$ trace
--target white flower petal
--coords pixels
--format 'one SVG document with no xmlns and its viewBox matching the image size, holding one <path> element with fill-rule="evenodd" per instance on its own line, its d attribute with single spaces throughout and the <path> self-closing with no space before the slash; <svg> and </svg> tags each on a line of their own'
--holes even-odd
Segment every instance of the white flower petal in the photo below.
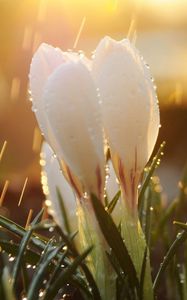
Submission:
<svg viewBox="0 0 187 300">
<path fill-rule="evenodd" d="M 48 209 L 50 213 L 59 226 L 65 231 L 64 219 L 62 214 L 57 192 L 57 186 L 61 194 L 67 215 L 71 228 L 72 232 L 77 230 L 76 209 L 76 201 L 75 196 L 70 186 L 65 179 L 61 171 L 60 172 L 60 167 L 58 161 L 49 145 L 47 143 L 43 143 L 41 154 L 42 176 L 41 178 L 44 194 L 46 194 L 46 197 L 48 205 Z"/>
<path fill-rule="evenodd" d="M 115 169 L 117 162 L 114 160 L 120 158 L 127 173 L 135 169 L 140 173 L 149 159 L 154 147 L 158 134 L 160 120 L 156 94 L 149 70 L 136 49 L 127 39 L 118 42 L 110 38 L 106 37 L 99 44 L 95 53 L 95 58 L 93 62 L 93 72 L 98 88 L 99 86 L 102 103 L 102 109 L 104 125 L 106 133 L 112 153 Z"/>
<path fill-rule="evenodd" d="M 46 84 L 44 92 L 43 100 L 45 104 L 45 113 L 53 131 L 53 135 L 60 145 L 61 155 L 74 174 L 81 180 L 87 192 L 92 192 L 100 196 L 103 190 L 104 180 L 104 161 L 103 136 L 100 115 L 100 109 L 97 97 L 96 89 L 89 71 L 83 63 L 79 62 L 70 62 L 60 66 L 49 78 Z"/>
<path fill-rule="evenodd" d="M 29 78 L 30 80 L 30 86 L 31 94 L 33 105 L 33 111 L 34 111 L 41 130 L 46 135 L 45 129 L 46 127 L 46 121 L 43 106 L 42 99 L 43 89 L 47 79 L 52 72 L 60 65 L 66 62 L 67 60 L 62 51 L 59 49 L 43 43 L 40 46 L 34 55 L 31 62 Z"/>
</svg>

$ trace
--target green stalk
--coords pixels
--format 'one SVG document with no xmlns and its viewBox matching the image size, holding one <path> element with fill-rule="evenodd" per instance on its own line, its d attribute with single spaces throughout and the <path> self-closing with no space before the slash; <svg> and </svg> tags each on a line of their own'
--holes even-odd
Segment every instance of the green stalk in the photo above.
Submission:
<svg viewBox="0 0 187 300">
<path fill-rule="evenodd" d="M 132 260 L 139 280 L 141 279 L 141 274 L 146 248 L 146 242 L 144 234 L 141 227 L 140 222 L 138 218 L 138 212 L 134 212 L 130 211 L 125 198 L 124 194 L 122 193 L 123 212 L 122 216 L 121 233 L 130 256 Z M 147 300 L 153 300 L 153 291 L 151 273 L 149 252 L 147 248 L 147 253 L 145 271 L 144 279 L 143 284 L 143 290 L 142 288 L 143 294 L 142 299 Z"/>
<path fill-rule="evenodd" d="M 107 246 L 106 241 L 105 241 L 100 229 L 95 215 L 89 199 L 83 199 L 83 201 L 78 202 L 77 207 L 77 211 L 79 230 L 80 247 L 84 250 L 93 245 L 93 249 L 87 258 L 87 264 L 94 278 L 99 289 L 102 300 L 116 300 L 116 275 L 108 259 L 106 254 Z"/>
</svg>

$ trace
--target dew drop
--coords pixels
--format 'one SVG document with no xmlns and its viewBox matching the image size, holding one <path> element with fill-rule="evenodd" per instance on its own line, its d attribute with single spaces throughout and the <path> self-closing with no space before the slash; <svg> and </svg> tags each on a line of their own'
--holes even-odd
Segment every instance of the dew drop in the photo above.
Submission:
<svg viewBox="0 0 187 300">
<path fill-rule="evenodd" d="M 37 109 L 36 108 L 32 106 L 31 110 L 35 113 L 37 112 Z"/>
<path fill-rule="evenodd" d="M 16 258 L 11 256 L 9 259 L 10 262 L 13 262 L 15 259 Z"/>
<path fill-rule="evenodd" d="M 26 268 L 29 269 L 31 268 L 31 265 L 29 264 L 27 264 Z"/>
<path fill-rule="evenodd" d="M 53 232 L 54 231 L 54 227 L 50 227 L 49 230 L 49 232 Z"/>
</svg>

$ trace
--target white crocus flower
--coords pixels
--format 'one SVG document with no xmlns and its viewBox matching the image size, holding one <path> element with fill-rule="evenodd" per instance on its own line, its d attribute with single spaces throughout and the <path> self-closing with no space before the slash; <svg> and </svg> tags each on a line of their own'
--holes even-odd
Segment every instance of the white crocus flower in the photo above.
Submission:
<svg viewBox="0 0 187 300">
<path fill-rule="evenodd" d="M 40 127 L 47 141 L 57 155 L 66 177 L 74 188 L 78 196 L 82 197 L 82 190 L 87 193 L 94 193 L 101 199 L 103 195 L 104 179 L 104 171 L 103 136 L 97 92 L 90 73 L 90 68 L 91 64 L 89 60 L 75 53 L 63 52 L 59 49 L 45 44 L 42 44 L 35 54 L 32 60 L 30 72 L 30 87 L 34 110 Z M 82 187 L 77 182 L 77 177 L 81 181 Z"/>
<path fill-rule="evenodd" d="M 107 140 L 110 148 L 112 161 L 121 186 L 122 191 L 123 205 L 121 229 L 124 240 L 127 248 L 133 261 L 138 277 L 140 278 L 146 246 L 145 239 L 138 218 L 137 204 L 138 196 L 138 186 L 142 172 L 150 157 L 154 148 L 158 134 L 160 121 L 158 103 L 153 81 L 149 70 L 139 53 L 129 40 L 116 41 L 106 36 L 99 44 L 95 52 L 95 57 L 93 63 L 93 72 L 96 83 L 98 87 L 102 103 L 102 109 L 103 123 Z M 151 273 L 149 259 L 147 259 L 146 264 L 144 287 L 144 299 L 149 300 L 153 299 Z"/>
<path fill-rule="evenodd" d="M 34 110 L 41 129 L 46 139 L 56 154 L 71 185 L 74 189 L 79 200 L 77 203 L 77 211 L 80 246 L 84 249 L 92 245 L 95 246 L 89 257 L 89 266 L 98 285 L 103 299 L 115 299 L 110 295 L 115 295 L 114 280 L 115 275 L 112 270 L 105 253 L 107 246 L 99 227 L 89 199 L 91 193 L 95 194 L 103 202 L 105 179 L 105 162 L 103 136 L 103 129 L 101 119 L 99 98 L 96 86 L 91 73 L 91 63 L 87 60 L 75 54 L 69 56 L 65 53 L 45 45 L 44 44 L 45 51 L 39 47 L 32 61 L 30 79 L 31 93 L 33 100 Z M 45 65 L 50 68 L 48 74 L 44 70 Z M 81 185 L 81 190 L 75 179 L 75 175 Z M 50 48 L 51 55 L 46 54 Z M 44 68 L 41 75 L 40 68 Z M 60 57 L 56 59 L 57 52 Z M 46 57 L 43 52 L 48 56 Z"/>
<path fill-rule="evenodd" d="M 127 205 L 131 212 L 136 212 L 137 190 L 141 174 L 151 155 L 158 135 L 159 125 L 159 111 L 155 89 L 149 69 L 136 49 L 127 39 L 120 41 L 116 41 L 108 37 L 104 37 L 101 41 L 96 49 L 93 64 L 93 73 L 99 90 L 102 103 L 102 107 L 103 123 L 111 152 L 113 164 L 124 193 L 126 199 Z"/>
<path fill-rule="evenodd" d="M 76 207 L 76 198 L 74 193 L 61 171 L 59 163 L 53 151 L 49 145 L 45 141 L 42 147 L 40 157 L 41 155 L 41 169 L 42 167 L 41 176 L 41 181 L 44 193 L 46 197 L 46 204 L 49 212 L 60 227 L 67 233 L 66 230 L 67 229 L 65 225 L 61 206 L 60 201 L 57 190 L 58 189 L 63 200 L 63 206 L 64 206 L 70 227 L 71 232 L 75 232 L 77 230 Z"/>
<path fill-rule="evenodd" d="M 71 171 L 67 166 L 62 157 L 59 159 L 61 153 L 60 146 L 58 142 L 54 137 L 51 127 L 46 117 L 45 110 L 45 106 L 42 100 L 43 93 L 44 91 L 44 87 L 48 78 L 58 66 L 64 64 L 71 60 L 76 61 L 80 59 L 78 53 L 72 52 L 62 52 L 59 48 L 55 48 L 45 43 L 42 43 L 34 55 L 31 63 L 29 77 L 30 89 L 32 105 L 32 109 L 34 112 L 39 126 L 42 133 L 47 141 L 51 146 L 56 154 L 60 162 L 60 165 L 65 177 L 75 188 L 78 195 L 82 193 L 81 185 L 78 179 Z M 82 57 L 81 59 L 89 68 L 90 62 L 86 58 Z"/>
</svg>

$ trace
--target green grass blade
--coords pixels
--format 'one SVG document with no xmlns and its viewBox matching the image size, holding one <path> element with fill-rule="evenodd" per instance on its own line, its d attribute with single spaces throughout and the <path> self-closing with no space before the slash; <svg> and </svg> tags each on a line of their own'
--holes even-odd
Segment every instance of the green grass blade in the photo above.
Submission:
<svg viewBox="0 0 187 300">
<path fill-rule="evenodd" d="M 92 289 L 93 299 L 96 300 L 101 300 L 100 292 L 99 291 L 95 281 L 93 277 L 93 276 L 90 271 L 86 265 L 87 264 L 81 263 L 82 270 L 83 270 L 90 287 L 91 291 Z M 79 255 L 77 249 L 76 249 L 74 244 L 71 243 L 71 239 L 68 238 L 60 227 L 57 227 L 59 233 L 66 244 L 68 248 L 71 252 L 72 256 L 75 258 Z"/>
<path fill-rule="evenodd" d="M 145 220 L 145 236 L 147 244 L 148 249 L 150 245 L 151 233 L 151 225 L 152 209 L 153 209 L 152 206 L 152 195 L 150 187 L 148 190 L 147 203 L 146 213 Z"/>
<path fill-rule="evenodd" d="M 143 292 L 144 288 L 144 283 L 146 271 L 146 267 L 147 253 L 147 248 L 148 250 L 147 246 L 144 253 L 144 257 L 142 265 L 140 280 L 140 300 L 143 300 L 144 298 Z"/>
<path fill-rule="evenodd" d="M 57 255 L 60 251 L 64 245 L 64 243 L 59 246 L 59 247 L 52 251 L 49 248 L 48 251 L 48 255 L 47 257 L 45 253 L 45 261 L 42 262 L 37 269 L 37 271 L 32 281 L 28 291 L 27 298 L 29 300 L 35 300 L 37 296 L 38 298 L 39 291 L 43 282 L 47 270 L 50 263 Z"/>
<path fill-rule="evenodd" d="M 164 272 L 172 259 L 176 253 L 176 252 L 178 249 L 187 238 L 187 231 L 182 231 L 184 232 L 178 233 L 176 238 L 170 247 L 164 258 L 163 262 L 160 265 L 160 267 L 154 281 L 153 286 L 154 291 L 156 291 L 159 285 Z"/>
<path fill-rule="evenodd" d="M 19 249 L 19 245 L 15 243 L 5 240 L 0 240 L 0 245 L 1 249 L 5 251 L 6 253 L 11 255 L 12 257 L 16 257 L 18 255 Z M 27 249 L 24 254 L 24 259 L 28 264 L 35 265 L 37 264 L 40 258 L 40 255 L 30 249 Z"/>
<path fill-rule="evenodd" d="M 22 277 L 24 292 L 24 294 L 26 294 L 28 290 L 29 284 L 30 279 L 27 271 L 26 264 L 25 262 L 22 262 L 21 269 Z"/>
<path fill-rule="evenodd" d="M 42 255 L 41 255 L 37 265 L 38 265 L 39 268 L 40 263 L 41 265 L 43 261 L 44 262 L 48 255 L 53 243 L 55 238 L 53 236 L 48 242 L 45 247 L 43 251 L 42 250 Z M 51 251 L 55 249 L 53 247 Z"/>
<path fill-rule="evenodd" d="M 109 246 L 112 250 L 122 269 L 124 273 L 128 276 L 130 284 L 131 284 L 132 288 L 136 287 L 138 291 L 139 289 L 139 283 L 136 272 L 134 266 L 127 249 L 124 243 L 122 238 L 119 233 L 117 228 L 111 217 L 105 210 L 103 206 L 96 196 L 92 194 L 91 197 L 92 204 L 99 224 L 102 232 Z"/>
<path fill-rule="evenodd" d="M 112 213 L 120 197 L 121 193 L 121 191 L 119 190 L 110 202 L 106 208 L 107 211 L 110 215 Z"/>
<path fill-rule="evenodd" d="M 155 239 L 157 240 L 161 232 L 162 234 L 164 227 L 169 219 L 169 217 L 170 219 L 175 210 L 178 203 L 178 201 L 176 198 L 175 200 L 171 202 L 165 211 L 163 215 L 160 219 L 160 220 L 156 229 L 155 235 Z"/>
<path fill-rule="evenodd" d="M 1 226 L 17 236 L 22 237 L 24 236 L 26 232 L 25 228 L 6 218 L 2 216 L 0 216 L 0 226 Z M 86 265 L 82 263 L 81 266 L 83 270 L 89 285 L 90 289 L 92 290 L 93 298 L 95 300 L 101 300 L 100 294 L 98 288 L 92 275 L 90 271 Z M 33 234 L 30 240 L 34 246 L 38 249 L 43 251 L 45 248 L 48 241 L 45 237 Z M 72 244 L 68 238 L 64 233 L 65 244 L 67 240 L 68 242 L 68 249 L 71 249 L 72 254 L 73 252 L 73 257 L 79 256 L 78 255 L 78 253 Z M 37 254 L 33 252 L 33 259 L 29 254 L 28 258 L 31 263 L 31 264 L 36 265 L 36 264 L 39 260 L 38 256 Z M 14 256 L 16 256 L 18 252 L 19 247 L 13 246 L 12 247 L 12 251 L 9 252 Z M 3 246 L 7 249 L 8 249 L 8 244 L 5 245 L 5 243 L 1 241 Z M 70 261 L 66 259 L 65 263 L 68 265 L 70 264 Z M 28 249 L 26 251 L 26 255 L 30 253 Z M 24 258 L 27 259 L 27 257 Z"/>
<path fill-rule="evenodd" d="M 43 210 L 41 210 L 37 216 L 35 218 L 31 224 L 30 229 L 27 231 L 26 232 L 20 244 L 19 249 L 15 262 L 12 273 L 12 282 L 14 289 L 18 278 L 18 276 L 21 266 L 22 261 L 24 257 L 24 253 L 26 249 L 33 231 L 33 227 L 31 227 L 39 222 L 40 222 L 41 218 L 43 214 Z"/>
<path fill-rule="evenodd" d="M 77 268 L 87 256 L 93 248 L 94 247 L 90 247 L 79 256 L 76 257 L 72 264 L 67 267 L 64 271 L 49 288 L 46 293 L 44 299 L 45 300 L 54 300 L 54 299 L 60 288 L 62 288 L 72 276 Z M 29 298 L 28 300 L 30 300 Z"/>
<path fill-rule="evenodd" d="M 61 264 L 62 265 L 64 261 L 64 259 L 66 256 L 68 251 L 66 250 L 63 254 L 58 261 L 56 266 L 53 272 L 53 273 L 50 278 L 47 284 L 46 290 L 54 281 L 56 277 L 57 279 L 57 277 L 62 270 Z"/>
<path fill-rule="evenodd" d="M 142 211 L 143 213 L 144 200 L 144 196 L 146 189 L 148 186 L 151 178 L 154 172 L 160 161 L 160 158 L 163 153 L 163 150 L 165 146 L 165 142 L 163 142 L 160 146 L 158 151 L 156 155 L 153 159 L 151 165 L 143 183 L 142 186 L 138 199 L 138 207 L 140 219 L 141 221 Z"/>
<path fill-rule="evenodd" d="M 186 231 L 187 231 L 187 224 L 185 223 L 174 221 L 173 224 L 176 225 L 182 229 Z"/>
<path fill-rule="evenodd" d="M 186 270 L 184 265 L 182 265 L 182 271 L 180 275 L 180 282 L 182 286 L 182 290 L 183 300 L 186 300 L 187 298 L 187 281 L 186 274 Z"/>
<path fill-rule="evenodd" d="M 27 231 L 22 227 L 14 222 L 2 216 L 0 216 L 0 226 L 1 226 L 9 231 L 15 235 L 21 237 L 23 237 Z M 38 247 L 43 250 L 45 247 L 48 240 L 44 237 L 42 237 L 38 235 L 33 234 L 33 236 L 31 238 L 32 243 L 37 247 Z"/>
<path fill-rule="evenodd" d="M 12 283 L 12 280 L 10 276 L 9 271 L 7 267 L 4 267 L 2 275 L 1 281 L 3 292 L 3 297 L 5 297 L 1 300 L 16 300 L 16 298 L 14 294 Z"/>
<path fill-rule="evenodd" d="M 180 204 L 184 203 L 184 202 L 186 199 L 186 194 L 185 189 L 187 186 L 187 164 L 184 169 L 182 179 L 179 184 L 180 191 L 179 194 L 178 200 Z"/>
</svg>

